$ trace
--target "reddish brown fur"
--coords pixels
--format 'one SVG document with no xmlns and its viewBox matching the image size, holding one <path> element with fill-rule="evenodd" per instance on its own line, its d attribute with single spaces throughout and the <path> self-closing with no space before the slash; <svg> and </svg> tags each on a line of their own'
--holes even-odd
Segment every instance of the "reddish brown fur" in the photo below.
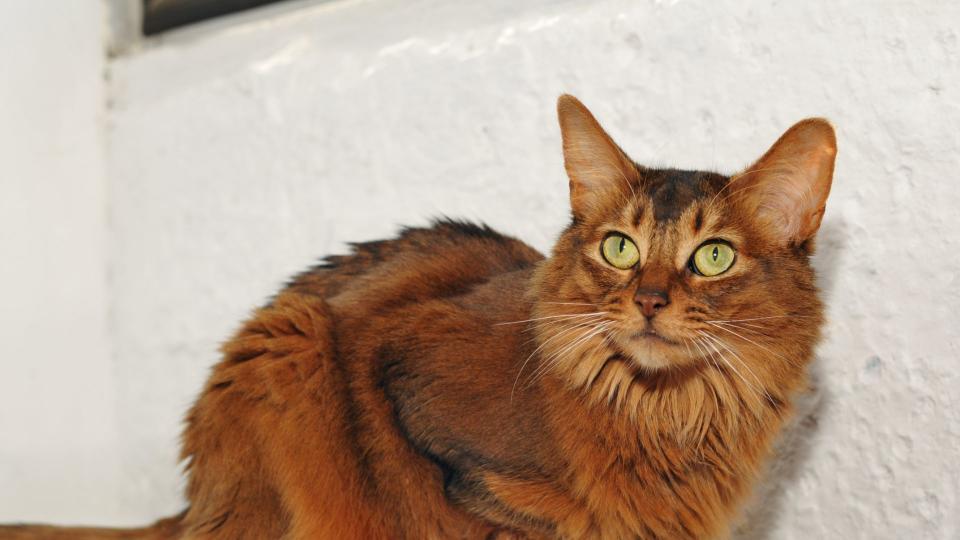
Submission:
<svg viewBox="0 0 960 540">
<path fill-rule="evenodd" d="M 575 218 L 546 259 L 525 244 L 477 226 L 452 222 L 406 231 L 395 240 L 356 245 L 354 251 L 299 276 L 222 347 L 224 355 L 188 417 L 182 453 L 188 463 L 190 507 L 181 515 L 144 530 L 121 532 L 0 527 L 0 538 L 175 538 L 194 539 L 285 538 L 477 538 L 503 536 L 538 538 L 709 538 L 724 534 L 790 408 L 791 395 L 802 387 L 822 318 L 808 259 L 832 172 L 832 152 L 825 186 L 821 170 L 812 200 L 787 200 L 803 213 L 794 224 L 756 217 L 781 215 L 771 168 L 788 177 L 793 153 L 807 161 L 821 159 L 811 137 L 825 137 L 821 120 L 798 125 L 802 134 L 786 135 L 755 167 L 732 179 L 713 174 L 659 171 L 633 166 L 576 100 L 564 97 L 560 109 Z M 699 278 L 684 269 L 689 255 L 704 239 L 725 237 L 737 246 L 737 264 L 722 278 Z M 596 248 L 609 230 L 630 234 L 644 254 L 637 268 L 624 271 L 605 265 Z M 637 288 L 664 290 L 672 301 L 662 314 L 644 323 L 632 299 Z M 600 311 L 604 315 L 569 319 L 564 316 Z M 645 328 L 662 337 L 636 337 Z"/>
</svg>

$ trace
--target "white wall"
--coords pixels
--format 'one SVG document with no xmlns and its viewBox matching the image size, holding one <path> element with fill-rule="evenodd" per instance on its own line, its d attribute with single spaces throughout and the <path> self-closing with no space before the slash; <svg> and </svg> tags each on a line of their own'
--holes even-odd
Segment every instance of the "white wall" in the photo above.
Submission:
<svg viewBox="0 0 960 540">
<path fill-rule="evenodd" d="M 117 504 L 118 453 L 114 400 L 115 388 L 107 338 L 106 198 L 103 151 L 103 111 L 105 99 L 102 10 L 98 2 L 38 2 L 34 0 L 6 0 L 0 4 L 0 522 L 14 519 L 123 520 Z"/>
<path fill-rule="evenodd" d="M 579 94 L 634 158 L 647 163 L 733 170 L 754 159 L 791 123 L 807 115 L 829 116 L 840 130 L 840 157 L 817 262 L 832 318 L 818 368 L 820 391 L 794 460 L 781 472 L 764 504 L 765 518 L 746 538 L 956 538 L 960 533 L 960 466 L 960 416 L 957 367 L 960 331 L 951 316 L 960 310 L 957 276 L 960 259 L 960 191 L 953 188 L 960 154 L 960 34 L 960 4 L 945 1 L 835 2 L 639 1 L 633 0 L 454 3 L 437 0 L 344 0 L 276 8 L 175 35 L 112 62 L 106 164 L 110 187 L 110 311 L 122 488 L 98 493 L 105 505 L 117 505 L 117 522 L 143 521 L 181 509 L 176 442 L 183 413 L 202 383 L 219 343 L 290 275 L 324 254 L 344 250 L 344 242 L 389 236 L 401 224 L 418 224 L 439 213 L 482 219 L 545 250 L 566 219 L 566 197 L 553 104 L 559 92 Z M 29 511 L 71 520 L 81 505 Z M 50 356 L 30 355 L 46 373 L 56 371 Z M 39 379 L 21 384 L 23 393 L 44 391 Z M 22 403 L 0 394 L 0 411 Z M 40 457 L 23 465 L 39 471 Z"/>
</svg>

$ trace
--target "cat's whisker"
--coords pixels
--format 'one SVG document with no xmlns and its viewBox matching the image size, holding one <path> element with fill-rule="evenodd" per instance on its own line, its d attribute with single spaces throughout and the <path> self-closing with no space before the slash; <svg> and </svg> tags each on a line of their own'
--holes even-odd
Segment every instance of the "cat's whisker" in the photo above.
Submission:
<svg viewBox="0 0 960 540">
<path fill-rule="evenodd" d="M 709 362 L 709 355 L 705 353 L 701 346 L 698 343 L 700 338 L 690 338 L 690 340 L 694 345 L 696 347 L 701 359 L 708 360 Z"/>
<path fill-rule="evenodd" d="M 572 305 L 593 306 L 597 306 L 600 304 L 590 303 L 568 302 L 557 302 L 541 301 L 537 303 L 543 304 L 556 305 Z"/>
<path fill-rule="evenodd" d="M 572 321 L 572 325 L 570 321 L 563 321 L 559 324 L 564 324 L 553 334 L 544 341 L 534 352 L 539 350 L 547 343 L 578 328 L 582 328 L 595 325 L 598 322 L 594 319 L 584 321 Z M 540 336 L 535 335 L 524 342 L 525 345 L 533 341 L 536 341 Z"/>
<path fill-rule="evenodd" d="M 562 328 L 569 327 L 570 323 L 579 324 L 584 322 L 589 323 L 594 323 L 604 318 L 599 316 L 595 318 L 571 319 L 567 318 L 542 321 L 535 325 L 531 325 L 520 332 L 527 333 L 536 332 L 537 330 L 546 331 L 555 326 L 559 326 Z M 535 335 L 530 341 L 535 340 L 537 336 Z M 607 312 L 603 312 L 603 314 L 607 314 Z"/>
<path fill-rule="evenodd" d="M 740 355 L 723 340 L 715 336 L 709 336 L 713 341 L 728 351 L 753 378 L 763 394 L 770 403 L 774 402 L 772 396 L 767 392 L 758 376 L 740 356 Z"/>
<path fill-rule="evenodd" d="M 739 330 L 745 333 L 772 340 L 776 340 L 776 336 L 770 334 L 769 332 L 773 330 L 773 328 L 758 325 L 750 323 L 728 323 L 707 323 L 713 325 L 720 324 L 727 327 Z"/>
<path fill-rule="evenodd" d="M 495 325 L 516 324 L 526 322 L 537 322 L 539 325 L 532 325 L 531 328 L 535 328 L 539 326 L 569 322 L 569 320 L 585 317 L 594 316 L 598 317 L 610 313 L 607 311 L 593 311 L 595 312 L 582 313 L 560 314 L 535 318 L 528 321 L 514 321 L 503 323 L 498 323 Z"/>
<path fill-rule="evenodd" d="M 539 325 L 534 325 L 523 330 L 522 333 L 530 333 L 539 330 L 545 334 L 549 331 L 562 332 L 569 329 L 584 325 L 594 324 L 594 320 L 581 321 L 558 320 L 556 321 L 548 321 Z M 538 340 L 541 336 L 535 333 L 531 337 L 524 341 L 522 345 L 527 345 Z"/>
<path fill-rule="evenodd" d="M 523 362 L 518 372 L 511 390 L 510 400 L 512 402 L 515 392 L 518 383 L 525 367 L 530 360 L 532 358 L 550 342 L 558 338 L 579 328 L 590 327 L 596 323 L 592 320 L 587 320 L 589 321 L 577 323 L 560 330 L 542 342 Z M 535 337 L 531 339 L 536 339 L 536 335 Z"/>
<path fill-rule="evenodd" d="M 708 323 L 714 327 L 732 334 L 764 350 L 769 353 L 774 355 L 792 365 L 795 365 L 795 362 L 761 344 L 742 335 L 724 326 L 714 323 Z"/>
<path fill-rule="evenodd" d="M 786 318 L 808 318 L 802 315 L 791 315 L 780 315 L 761 317 L 748 318 L 738 319 L 716 320 L 708 320 L 702 321 L 709 323 L 729 323 L 749 321 L 755 321 L 771 319 Z"/>
<path fill-rule="evenodd" d="M 576 341 L 596 328 L 597 323 L 591 321 L 585 324 L 578 325 L 563 332 L 553 336 L 548 340 L 552 340 L 559 337 L 563 334 L 569 333 L 573 331 L 582 330 L 572 341 Z M 539 348 L 526 359 L 524 363 L 527 363 L 531 358 L 535 356 L 535 353 L 542 349 L 546 343 L 545 341 Z M 534 371 L 531 375 L 532 378 L 543 365 L 541 362 L 541 366 L 534 370 Z M 551 355 L 546 358 L 549 358 L 553 355 Z M 518 374 L 518 380 L 519 378 L 519 372 Z"/>
<path fill-rule="evenodd" d="M 588 317 L 605 315 L 609 312 L 603 311 L 605 312 L 599 312 L 576 314 L 560 314 L 515 321 L 495 323 L 494 326 L 517 324 L 547 320 L 551 319 L 566 318 Z"/>
<path fill-rule="evenodd" d="M 605 329 L 613 324 L 613 321 L 600 321 L 592 326 L 590 329 L 593 330 L 600 330 Z M 580 339 L 588 339 L 586 338 L 580 338 L 577 340 L 572 342 L 567 345 L 567 347 L 572 347 L 578 345 Z M 558 356 L 568 351 L 562 349 L 556 352 Z"/>
<path fill-rule="evenodd" d="M 577 348 L 594 337 L 606 331 L 613 324 L 612 320 L 598 324 L 579 335 L 562 349 L 551 354 L 544 358 L 540 366 L 532 373 L 528 386 L 533 384 L 541 377 L 551 370 Z"/>
<path fill-rule="evenodd" d="M 716 360 L 712 356 L 711 354 L 702 343 L 704 338 L 695 338 L 694 344 L 700 352 L 703 358 L 709 362 L 711 362 L 718 371 L 723 372 Z"/>
<path fill-rule="evenodd" d="M 736 328 L 747 329 L 751 329 L 757 333 L 761 333 L 755 331 L 764 330 L 770 330 L 771 328 L 767 326 L 759 325 L 761 324 L 743 322 L 739 323 L 727 322 L 718 322 L 714 324 L 722 324 L 730 326 Z"/>
<path fill-rule="evenodd" d="M 708 318 L 707 322 L 734 326 L 755 328 L 765 330 L 772 329 L 771 324 L 773 319 L 754 321 L 724 320 L 709 320 Z M 701 321 L 705 321 L 702 318 Z"/>
<path fill-rule="evenodd" d="M 593 327 L 581 334 L 575 339 L 561 349 L 544 358 L 543 362 L 537 371 L 543 370 L 544 372 L 548 371 L 558 364 L 570 353 L 574 351 L 578 347 L 605 329 L 609 324 L 601 324 Z"/>
<path fill-rule="evenodd" d="M 699 342 L 703 338 L 691 338 L 691 340 L 706 360 L 712 364 L 719 373 L 723 373 L 719 365 L 715 360 L 711 359 L 709 354 L 705 353 Z M 715 411 L 719 412 L 721 410 L 719 397 L 718 396 L 716 390 L 711 388 L 711 392 L 715 406 Z"/>
<path fill-rule="evenodd" d="M 715 344 L 710 341 L 711 335 L 702 331 L 698 331 L 705 339 L 703 343 L 714 351 L 717 357 L 725 363 L 740 379 L 754 394 L 759 401 L 761 391 L 750 383 L 719 349 Z"/>
</svg>

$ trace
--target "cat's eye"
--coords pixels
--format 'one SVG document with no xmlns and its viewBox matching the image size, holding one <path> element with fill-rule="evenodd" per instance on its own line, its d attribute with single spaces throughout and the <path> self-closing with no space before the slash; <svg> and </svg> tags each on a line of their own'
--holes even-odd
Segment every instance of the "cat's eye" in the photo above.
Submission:
<svg viewBox="0 0 960 540">
<path fill-rule="evenodd" d="M 729 244 L 719 241 L 709 241 L 698 248 L 693 255 L 690 262 L 691 270 L 700 275 L 708 277 L 719 275 L 727 271 L 733 264 L 735 260 L 735 251 Z"/>
<path fill-rule="evenodd" d="M 618 233 L 610 233 L 603 241 L 601 245 L 601 254 L 606 261 L 613 266 L 620 269 L 628 269 L 636 265 L 640 257 L 639 251 L 635 243 L 625 235 Z"/>
</svg>

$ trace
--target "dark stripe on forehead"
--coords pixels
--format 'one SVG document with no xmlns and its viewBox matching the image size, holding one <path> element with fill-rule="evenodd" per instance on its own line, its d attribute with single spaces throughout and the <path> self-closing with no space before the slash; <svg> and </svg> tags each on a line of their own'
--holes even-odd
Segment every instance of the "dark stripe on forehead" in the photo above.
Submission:
<svg viewBox="0 0 960 540">
<path fill-rule="evenodd" d="M 643 205 L 639 202 L 635 203 L 633 223 L 636 228 L 640 227 L 643 217 L 643 213 L 644 209 Z"/>
<path fill-rule="evenodd" d="M 694 222 L 694 233 L 698 233 L 702 227 L 704 218 L 703 213 L 703 208 L 701 207 L 697 209 L 697 213 Z"/>
<path fill-rule="evenodd" d="M 659 223 L 675 220 L 696 197 L 695 181 L 696 171 L 669 170 L 659 170 L 647 177 L 647 185 L 648 193 L 652 202 L 655 220 Z"/>
<path fill-rule="evenodd" d="M 644 185 L 653 205 L 654 218 L 659 224 L 676 220 L 683 212 L 687 208 L 698 199 L 714 193 L 724 181 L 724 176 L 709 172 L 672 169 L 645 170 Z"/>
</svg>

